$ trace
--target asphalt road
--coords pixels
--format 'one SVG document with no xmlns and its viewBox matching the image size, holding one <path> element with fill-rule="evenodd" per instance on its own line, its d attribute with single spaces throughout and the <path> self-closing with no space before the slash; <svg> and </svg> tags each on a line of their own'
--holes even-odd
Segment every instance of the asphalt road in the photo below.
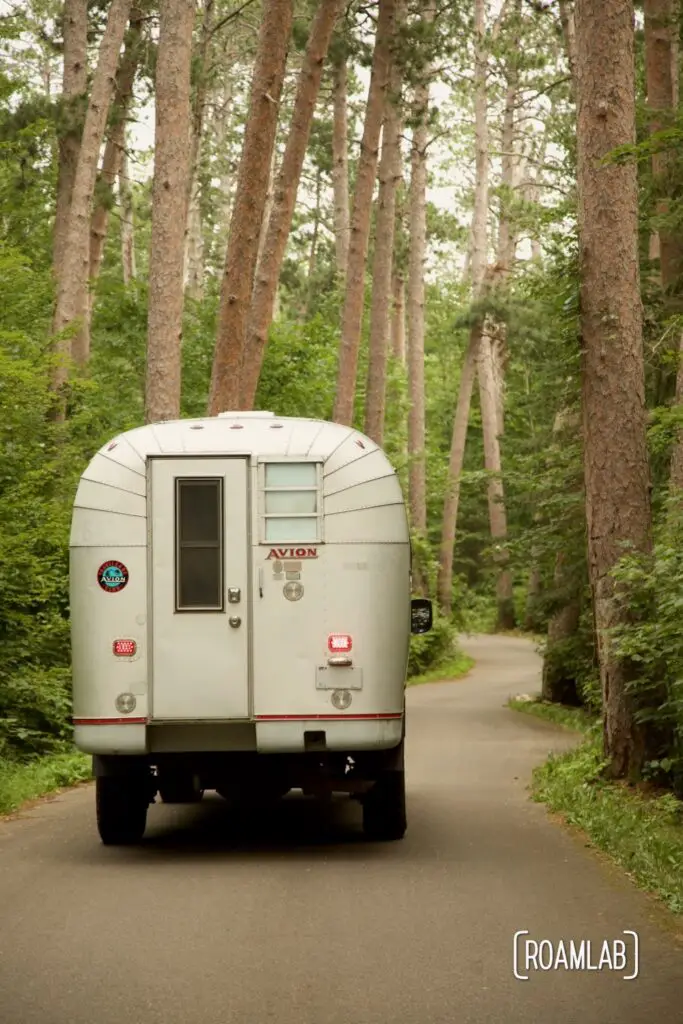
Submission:
<svg viewBox="0 0 683 1024">
<path fill-rule="evenodd" d="M 401 843 L 367 844 L 360 834 L 360 808 L 344 802 L 326 810 L 296 797 L 284 801 L 274 818 L 257 824 L 237 823 L 222 800 L 212 795 L 196 808 L 151 807 L 146 842 L 134 850 L 101 847 L 95 829 L 91 786 L 64 794 L 0 825 L 0 1024 L 457 1024 L 632 1024 L 683 1021 L 683 947 L 665 915 L 618 873 L 557 824 L 525 792 L 532 766 L 572 741 L 565 733 L 503 707 L 508 695 L 538 689 L 538 660 L 528 642 L 502 638 L 474 638 L 466 645 L 479 662 L 466 681 L 411 688 L 408 698 L 408 834 Z M 606 971 L 533 971 L 526 982 L 513 977 L 513 934 L 525 928 L 536 941 L 592 939 L 595 947 L 631 928 L 640 936 L 640 975 L 630 982 Z"/>
</svg>

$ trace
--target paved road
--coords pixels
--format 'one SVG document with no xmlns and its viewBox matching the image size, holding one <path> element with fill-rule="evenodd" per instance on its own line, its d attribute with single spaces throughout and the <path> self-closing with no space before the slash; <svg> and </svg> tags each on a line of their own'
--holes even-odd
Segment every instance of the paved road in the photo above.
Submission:
<svg viewBox="0 0 683 1024">
<path fill-rule="evenodd" d="M 529 643 L 516 639 L 474 638 L 466 644 L 479 663 L 466 681 L 410 689 L 408 727 L 409 833 L 400 844 L 368 844 L 361 838 L 358 806 L 342 803 L 326 813 L 304 800 L 288 799 L 272 822 L 238 832 L 222 800 L 210 798 L 197 808 L 152 807 L 147 842 L 138 850 L 103 849 L 94 830 L 92 789 L 73 791 L 0 825 L 0 1021 L 4 1024 L 451 1024 L 627 1024 L 683 1021 L 683 951 L 662 913 L 526 797 L 531 766 L 571 742 L 566 734 L 503 707 L 509 694 L 538 688 L 538 661 Z M 604 973 L 533 973 L 528 981 L 515 981 L 512 971 L 513 932 L 527 928 L 536 939 L 612 939 L 628 928 L 640 932 L 641 976 L 630 983 Z"/>
</svg>

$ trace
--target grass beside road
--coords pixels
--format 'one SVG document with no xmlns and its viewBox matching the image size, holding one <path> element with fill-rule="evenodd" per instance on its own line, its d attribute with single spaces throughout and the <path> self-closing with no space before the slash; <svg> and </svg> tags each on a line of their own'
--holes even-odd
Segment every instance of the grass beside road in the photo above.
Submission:
<svg viewBox="0 0 683 1024">
<path fill-rule="evenodd" d="M 462 652 L 458 652 L 457 654 L 434 667 L 424 674 L 414 676 L 409 678 L 407 682 L 408 687 L 424 683 L 455 680 L 465 676 L 475 664 L 474 660 Z"/>
<path fill-rule="evenodd" d="M 0 759 L 0 814 L 12 813 L 27 803 L 45 795 L 90 779 L 91 775 L 91 758 L 75 750 L 41 757 L 28 762 L 17 762 Z"/>
<path fill-rule="evenodd" d="M 516 698 L 508 703 L 512 709 L 543 718 L 584 734 L 584 740 L 577 748 L 559 755 L 553 755 L 534 771 L 531 788 L 533 799 L 544 804 L 568 824 L 581 830 L 592 846 L 604 852 L 623 869 L 639 887 L 655 895 L 675 914 L 683 915 L 683 803 L 671 793 L 607 781 L 600 775 L 604 766 L 600 722 L 580 709 L 557 706 Z"/>
<path fill-rule="evenodd" d="M 583 708 L 577 708 L 543 702 L 536 699 L 527 699 L 519 697 L 510 699 L 509 705 L 512 709 L 544 719 L 577 732 L 589 733 L 598 720 Z"/>
</svg>

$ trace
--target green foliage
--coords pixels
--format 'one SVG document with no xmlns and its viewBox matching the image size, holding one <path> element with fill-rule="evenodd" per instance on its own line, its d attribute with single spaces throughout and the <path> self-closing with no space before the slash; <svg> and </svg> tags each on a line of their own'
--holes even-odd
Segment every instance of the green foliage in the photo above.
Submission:
<svg viewBox="0 0 683 1024">
<path fill-rule="evenodd" d="M 537 717 L 580 733 L 588 734 L 595 733 L 599 723 L 595 715 L 583 708 L 567 707 L 558 704 L 546 702 L 539 699 L 531 699 L 511 698 L 508 704 L 511 709 Z"/>
<path fill-rule="evenodd" d="M 457 636 L 453 624 L 435 611 L 432 630 L 428 633 L 411 636 L 410 655 L 409 659 L 408 672 L 409 677 L 421 675 L 437 667 L 454 659 L 458 654 Z"/>
<path fill-rule="evenodd" d="M 84 754 L 68 751 L 44 757 L 35 758 L 23 763 L 0 760 L 0 814 L 8 814 L 18 809 L 27 802 L 77 783 L 89 781 L 92 775 L 91 759 Z"/>
<path fill-rule="evenodd" d="M 640 709 L 639 719 L 654 721 L 671 739 L 670 748 L 647 766 L 647 774 L 657 780 L 671 782 L 679 792 L 683 792 L 683 638 L 681 630 L 681 612 L 683 608 L 683 511 L 679 494 L 670 495 L 665 507 L 665 514 L 657 529 L 652 559 L 626 555 L 613 573 L 619 588 L 619 600 L 628 610 L 630 623 L 612 631 L 611 640 L 617 653 L 637 667 L 637 675 L 631 687 L 633 698 Z"/>
<path fill-rule="evenodd" d="M 533 794 L 535 799 L 546 804 L 550 810 L 561 814 L 568 823 L 583 830 L 593 845 L 605 852 L 631 875 L 640 886 L 656 894 L 675 913 L 683 913 L 683 804 L 670 793 L 655 796 L 634 790 L 624 785 L 606 783 L 602 776 L 605 765 L 599 741 L 591 739 L 576 749 L 559 756 L 554 756 L 545 764 L 535 770 L 533 777 Z"/>
</svg>

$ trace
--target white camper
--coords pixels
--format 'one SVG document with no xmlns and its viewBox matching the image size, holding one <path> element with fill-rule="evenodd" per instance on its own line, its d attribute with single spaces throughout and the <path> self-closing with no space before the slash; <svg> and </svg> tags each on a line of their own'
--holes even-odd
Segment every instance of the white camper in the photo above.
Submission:
<svg viewBox="0 0 683 1024">
<path fill-rule="evenodd" d="M 98 829 L 104 844 L 137 843 L 144 834 L 149 806 L 158 793 L 165 802 L 194 802 L 207 790 L 244 800 L 278 797 L 295 788 L 309 794 L 348 793 L 362 802 L 365 834 L 378 839 L 401 839 L 406 829 L 404 769 L 405 687 L 410 633 L 431 629 L 431 603 L 411 598 L 409 529 L 399 479 L 380 447 L 353 429 L 327 422 L 247 412 L 149 425 L 124 433 L 102 447 L 83 473 L 75 499 L 70 544 L 74 734 L 77 748 L 93 755 Z"/>
</svg>

